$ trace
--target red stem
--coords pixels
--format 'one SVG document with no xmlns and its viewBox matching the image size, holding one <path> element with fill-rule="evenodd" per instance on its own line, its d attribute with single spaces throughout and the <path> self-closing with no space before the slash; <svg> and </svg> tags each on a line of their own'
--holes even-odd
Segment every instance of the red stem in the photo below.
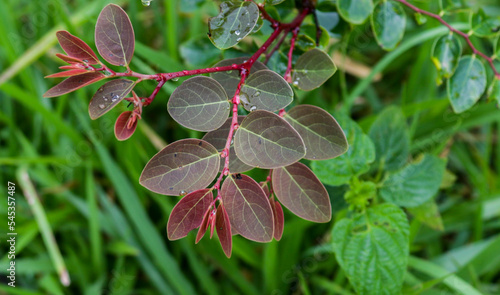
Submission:
<svg viewBox="0 0 500 295">
<path fill-rule="evenodd" d="M 293 30 L 292 35 L 292 37 L 290 47 L 288 54 L 288 63 L 286 71 L 284 77 L 285 80 L 290 83 L 292 82 L 291 75 L 292 62 L 293 52 L 295 45 L 296 40 L 298 35 L 299 29 L 299 27 L 297 27 Z"/>
<path fill-rule="evenodd" d="M 485 59 L 488 62 L 496 77 L 500 79 L 500 74 L 497 70 L 494 65 L 493 58 L 490 57 L 479 51 L 473 44 L 468 34 L 454 28 L 444 20 L 441 16 L 421 9 L 411 4 L 405 0 L 395 0 L 406 6 L 416 12 L 421 14 L 426 15 L 437 20 L 442 24 L 447 27 L 450 31 L 459 35 L 463 37 L 466 41 L 469 46 L 472 50 L 474 54 L 478 55 Z"/>
</svg>

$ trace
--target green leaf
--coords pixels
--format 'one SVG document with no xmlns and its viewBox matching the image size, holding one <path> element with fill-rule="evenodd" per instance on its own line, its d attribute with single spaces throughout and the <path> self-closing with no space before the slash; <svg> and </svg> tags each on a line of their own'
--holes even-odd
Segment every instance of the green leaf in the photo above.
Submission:
<svg viewBox="0 0 500 295">
<path fill-rule="evenodd" d="M 299 88 L 306 91 L 312 90 L 319 87 L 331 77 L 336 72 L 337 68 L 330 56 L 320 49 L 314 48 L 299 57 L 293 70 L 293 84 Z"/>
<path fill-rule="evenodd" d="M 499 58 L 500 56 L 500 33 L 496 39 L 495 38 L 494 47 L 494 58 Z"/>
<path fill-rule="evenodd" d="M 438 71 L 438 85 L 442 84 L 442 79 L 449 79 L 453 74 L 458 65 L 458 63 L 462 53 L 462 48 L 459 38 L 454 34 L 450 33 L 439 38 L 434 42 L 431 55 L 431 59 Z"/>
<path fill-rule="evenodd" d="M 437 205 L 435 201 L 432 199 L 416 207 L 412 208 L 408 208 L 408 211 L 413 215 L 415 219 L 435 230 L 442 231 L 444 230 L 443 222 Z"/>
<path fill-rule="evenodd" d="M 334 158 L 346 152 L 348 148 L 347 140 L 344 133 L 338 123 L 329 113 L 318 107 L 310 105 L 298 105 L 289 110 L 284 117 L 300 135 L 304 141 L 306 148 L 306 155 L 304 158 L 312 160 L 322 160 Z"/>
<path fill-rule="evenodd" d="M 274 192 L 279 201 L 294 214 L 304 219 L 320 223 L 328 222 L 331 218 L 331 206 L 329 196 L 324 186 L 307 166 L 298 162 L 291 165 L 272 170 L 272 183 Z"/>
<path fill-rule="evenodd" d="M 226 49 L 235 45 L 252 31 L 258 20 L 259 16 L 259 9 L 255 3 L 248 1 L 227 1 L 220 4 L 220 13 L 215 17 L 210 18 L 209 23 L 209 35 L 210 39 L 215 46 L 220 49 Z"/>
<path fill-rule="evenodd" d="M 405 118 L 400 109 L 394 106 L 391 106 L 382 111 L 372 125 L 369 134 L 375 145 L 376 153 L 376 161 L 388 171 L 393 171 L 402 167 L 407 161 L 409 154 L 409 149 L 410 141 Z"/>
<path fill-rule="evenodd" d="M 353 120 L 343 115 L 338 115 L 337 119 L 345 134 L 349 147 L 347 152 L 334 159 L 323 161 L 312 161 L 311 166 L 313 171 L 323 183 L 334 186 L 345 184 L 354 176 L 360 175 L 368 170 L 370 165 L 375 159 L 375 148 L 372 141 Z"/>
<path fill-rule="evenodd" d="M 314 46 L 312 47 L 316 47 L 315 38 L 316 40 L 317 29 L 316 25 L 312 24 L 305 24 L 300 27 L 300 34 L 304 34 L 301 36 L 309 37 L 310 40 L 313 41 Z M 319 29 L 321 30 L 321 35 L 319 41 L 319 45 L 318 43 L 319 48 L 326 48 L 328 45 L 330 41 L 330 35 L 328 31 L 323 27 L 319 25 Z M 306 51 L 308 50 L 304 50 L 302 51 Z M 309 50 L 313 48 L 308 49 Z"/>
<path fill-rule="evenodd" d="M 205 34 L 190 39 L 184 43 L 180 44 L 179 49 L 181 56 L 187 64 L 193 67 L 205 67 L 212 64 L 214 60 L 220 59 L 221 51 L 213 46 L 211 42 L 207 39 Z"/>
<path fill-rule="evenodd" d="M 406 15 L 402 6 L 398 3 L 391 1 L 382 1 L 377 4 L 371 17 L 372 28 L 377 41 L 382 48 L 386 50 L 392 50 L 399 44 L 403 37 L 406 26 Z"/>
<path fill-rule="evenodd" d="M 247 175 L 237 175 L 233 174 L 226 178 L 221 188 L 221 198 L 230 220 L 231 228 L 244 237 L 251 240 L 259 242 L 269 242 L 273 239 L 274 224 L 272 208 L 268 199 L 260 185 Z"/>
<path fill-rule="evenodd" d="M 241 79 L 238 70 L 232 70 L 234 71 L 214 72 L 209 75 L 216 80 L 222 85 L 226 92 L 229 98 L 233 96 L 239 83 Z M 215 64 L 213 67 L 220 67 L 229 66 L 235 64 L 241 64 L 247 61 L 249 59 L 246 57 L 237 57 L 239 58 L 234 58 L 223 60 Z M 252 66 L 250 73 L 251 74 L 257 71 L 262 70 L 267 68 L 262 62 L 256 61 Z"/>
<path fill-rule="evenodd" d="M 491 101 L 496 101 L 497 106 L 500 107 L 500 78 L 496 77 L 494 77 L 492 82 L 488 90 L 488 99 Z"/>
<path fill-rule="evenodd" d="M 114 65 L 125 66 L 129 64 L 133 56 L 135 44 L 135 39 L 133 27 L 128 16 L 122 8 L 114 4 L 108 4 L 101 12 L 97 20 L 95 32 L 95 41 L 97 49 L 100 54 L 105 60 Z"/>
<path fill-rule="evenodd" d="M 420 162 L 410 164 L 399 171 L 390 175 L 384 182 L 380 190 L 380 196 L 387 201 L 403 207 L 415 207 L 421 205 L 431 199 L 438 191 L 445 171 L 446 161 L 435 156 L 426 154 Z"/>
<path fill-rule="evenodd" d="M 470 22 L 471 30 L 472 34 L 476 35 L 476 36 L 485 38 L 487 37 L 491 37 L 497 34 L 500 28 L 500 19 L 497 17 L 490 17 L 486 15 L 482 8 L 476 13 L 471 15 Z"/>
<path fill-rule="evenodd" d="M 116 79 L 106 83 L 98 89 L 92 98 L 89 104 L 89 112 L 90 118 L 94 120 L 100 117 L 109 111 L 121 102 L 130 92 L 134 87 L 136 85 L 134 81 L 126 79 Z"/>
<path fill-rule="evenodd" d="M 479 99 L 485 90 L 486 86 L 486 72 L 483 64 L 474 56 L 465 56 L 460 59 L 457 69 L 454 74 L 447 83 L 447 93 L 453 109 L 455 113 L 461 113 L 471 108 Z"/>
<path fill-rule="evenodd" d="M 180 124 L 188 128 L 199 131 L 211 131 L 221 127 L 229 116 L 230 104 L 226 93 L 222 86 L 214 79 L 206 76 L 196 76 L 184 81 L 180 86 L 175 89 L 170 98 L 167 105 L 168 111 L 172 118 Z"/>
<path fill-rule="evenodd" d="M 147 164 L 142 173 L 139 181 L 141 185 L 154 192 L 161 194 L 174 196 L 183 195 L 190 192 L 204 188 L 210 184 L 216 176 L 219 170 L 220 160 L 220 156 L 217 150 L 212 145 L 205 141 L 197 139 L 183 139 L 170 144 L 154 156 Z"/>
<path fill-rule="evenodd" d="M 285 1 L 286 0 L 265 0 L 266 4 L 275 5 L 279 4 Z"/>
<path fill-rule="evenodd" d="M 395 205 L 389 204 L 382 204 L 369 209 L 365 213 L 357 214 L 351 219 L 343 219 L 336 223 L 332 232 L 333 240 L 333 248 L 338 261 L 357 293 L 361 295 L 398 294 L 400 293 L 408 261 L 409 251 L 409 226 L 405 213 Z"/>
<path fill-rule="evenodd" d="M 273 112 L 284 108 L 290 104 L 293 100 L 293 92 L 290 86 L 280 75 L 273 71 L 269 70 L 260 70 L 250 75 L 246 80 L 240 92 L 240 99 L 245 109 L 249 111 L 262 110 Z"/>
<path fill-rule="evenodd" d="M 202 139 L 210 143 L 220 152 L 225 148 L 226 143 L 232 122 L 232 117 L 229 117 L 223 125 L 219 129 L 209 132 L 204 135 Z M 234 148 L 234 143 L 230 144 L 229 159 L 229 171 L 232 173 L 242 173 L 252 169 L 253 167 L 246 164 L 241 161 L 236 155 Z M 238 116 L 238 124 L 242 124 L 241 123 L 246 116 Z M 221 161 L 221 167 L 221 172 L 224 166 L 224 161 Z"/>
<path fill-rule="evenodd" d="M 287 122 L 274 113 L 260 110 L 260 111 L 251 112 L 245 119 L 235 133 L 234 142 L 235 151 L 238 157 L 243 162 L 248 165 L 261 168 L 271 169 L 289 165 L 296 162 L 305 156 L 305 148 L 303 140 L 294 128 Z"/>
<path fill-rule="evenodd" d="M 351 23 L 356 24 L 361 24 L 365 22 L 368 17 L 372 14 L 374 7 L 372 0 L 338 0 L 337 4 L 339 13 L 345 20 Z"/>
</svg>

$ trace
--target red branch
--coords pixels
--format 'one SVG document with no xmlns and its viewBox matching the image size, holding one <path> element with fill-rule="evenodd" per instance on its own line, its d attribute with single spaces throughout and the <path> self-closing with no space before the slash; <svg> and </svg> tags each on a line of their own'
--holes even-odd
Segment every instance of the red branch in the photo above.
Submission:
<svg viewBox="0 0 500 295">
<path fill-rule="evenodd" d="M 500 80 L 500 74 L 497 70 L 494 65 L 493 58 L 490 57 L 479 51 L 473 44 L 468 34 L 454 28 L 444 20 L 441 16 L 421 9 L 411 4 L 405 0 L 395 0 L 406 6 L 416 12 L 421 14 L 426 15 L 437 20 L 442 24 L 447 27 L 450 31 L 459 35 L 463 37 L 466 41 L 469 46 L 472 50 L 474 54 L 478 55 L 485 59 L 489 64 L 495 75 Z"/>
</svg>

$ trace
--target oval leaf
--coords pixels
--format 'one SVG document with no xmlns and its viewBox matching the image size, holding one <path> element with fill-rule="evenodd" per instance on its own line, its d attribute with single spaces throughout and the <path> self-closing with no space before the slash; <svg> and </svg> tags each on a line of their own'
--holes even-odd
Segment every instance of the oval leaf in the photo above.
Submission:
<svg viewBox="0 0 500 295">
<path fill-rule="evenodd" d="M 485 14 L 484 9 L 479 9 L 477 13 L 471 15 L 470 21 L 471 31 L 473 34 L 479 37 L 491 37 L 497 34 L 500 28 L 500 18 L 496 17 L 491 17 Z"/>
<path fill-rule="evenodd" d="M 397 170 L 406 164 L 409 155 L 410 141 L 405 117 L 399 108 L 395 107 L 389 107 L 382 111 L 370 128 L 369 135 L 375 145 L 376 153 L 376 160 L 379 165 L 383 165 L 384 169 L 391 171 Z"/>
<path fill-rule="evenodd" d="M 272 170 L 272 184 L 274 193 L 280 202 L 293 213 L 302 218 L 310 221 L 322 223 L 330 221 L 331 217 L 331 206 L 329 196 L 324 186 L 307 166 L 301 163 L 296 163 L 288 166 Z"/>
<path fill-rule="evenodd" d="M 241 90 L 240 99 L 245 109 L 249 111 L 262 110 L 273 112 L 284 108 L 292 102 L 293 98 L 293 91 L 285 79 L 275 72 L 270 70 L 260 70 L 250 75 L 246 80 Z"/>
<path fill-rule="evenodd" d="M 204 135 L 202 139 L 210 143 L 220 152 L 225 148 L 226 143 L 232 122 L 232 117 L 229 117 L 226 121 L 219 129 L 209 132 Z M 246 164 L 241 161 L 236 155 L 234 148 L 234 143 L 230 145 L 229 158 L 229 171 L 232 173 L 242 173 L 252 169 L 253 167 Z M 242 124 L 241 123 L 246 116 L 238 116 L 238 124 Z M 221 160 L 221 165 L 220 172 L 224 166 L 224 160 Z"/>
<path fill-rule="evenodd" d="M 341 220 L 336 223 L 332 232 L 333 240 L 333 247 L 337 260 L 349 279 L 357 294 L 363 295 L 386 294 L 400 294 L 407 266 L 409 253 L 409 226 L 405 213 L 395 205 L 389 204 L 383 204 L 368 209 L 364 214 L 356 214 L 352 219 L 346 218 Z"/>
<path fill-rule="evenodd" d="M 176 240 L 187 236 L 190 231 L 200 226 L 209 207 L 213 200 L 213 192 L 209 189 L 201 189 L 188 194 L 179 201 L 172 210 L 167 225 L 167 232 L 169 240 Z"/>
<path fill-rule="evenodd" d="M 274 223 L 274 238 L 278 241 L 280 240 L 283 234 L 284 228 L 284 213 L 281 204 L 273 199 L 271 200 L 270 200 L 273 213 Z"/>
<path fill-rule="evenodd" d="M 399 43 L 402 39 L 406 28 L 406 15 L 402 6 L 398 3 L 391 1 L 382 1 L 377 4 L 371 17 L 372 28 L 377 41 L 382 48 L 386 50 L 393 50 Z"/>
<path fill-rule="evenodd" d="M 117 119 L 114 130 L 115 136 L 119 141 L 123 141 L 126 140 L 132 136 L 136 129 L 137 125 L 137 120 L 134 119 L 134 122 L 130 123 L 130 121 L 133 117 L 132 118 L 133 112 L 131 111 L 127 111 L 120 114 L 120 115 Z"/>
<path fill-rule="evenodd" d="M 432 49 L 431 58 L 438 71 L 438 85 L 442 84 L 442 78 L 447 79 L 451 77 L 455 70 L 458 64 L 458 62 L 462 53 L 462 48 L 459 38 L 453 34 L 448 34 L 437 39 L 434 44 Z"/>
<path fill-rule="evenodd" d="M 92 72 L 88 73 L 70 77 L 48 90 L 42 97 L 54 97 L 69 93 L 78 89 L 96 82 L 106 77 L 105 75 L 99 72 Z"/>
<path fill-rule="evenodd" d="M 210 39 L 217 48 L 222 49 L 226 49 L 235 45 L 252 31 L 259 18 L 259 9 L 255 3 L 248 1 L 228 1 L 220 3 L 220 13 L 215 17 L 210 18 L 209 23 L 209 35 Z"/>
<path fill-rule="evenodd" d="M 199 131 L 211 131 L 221 127 L 229 116 L 230 103 L 226 94 L 223 88 L 217 81 L 212 78 L 201 76 L 196 76 L 185 81 L 173 92 L 168 102 L 168 111 L 172 118 L 180 124 L 188 128 Z"/>
<path fill-rule="evenodd" d="M 299 105 L 294 107 L 285 114 L 284 119 L 290 123 L 295 130 L 299 133 L 303 140 L 306 148 L 306 154 L 304 158 L 314 160 L 322 160 L 334 158 L 346 152 L 348 148 L 347 140 L 344 133 L 338 123 L 329 113 L 318 107 L 310 105 Z"/>
<path fill-rule="evenodd" d="M 109 111 L 113 108 L 125 98 L 135 86 L 135 82 L 131 80 L 125 79 L 116 79 L 106 83 L 98 89 L 92 98 L 89 104 L 89 114 L 91 119 L 96 119 L 103 115 Z"/>
<path fill-rule="evenodd" d="M 326 53 L 319 49 L 315 48 L 308 51 L 299 57 L 293 71 L 293 85 L 295 85 L 302 90 L 309 91 L 319 87 L 335 73 L 337 69 L 331 58 Z"/>
<path fill-rule="evenodd" d="M 264 192 L 258 183 L 247 175 L 237 175 L 233 174 L 226 178 L 221 189 L 221 197 L 228 214 L 231 226 L 242 236 L 248 239 L 259 242 L 269 242 L 273 239 L 274 223 L 272 210 L 269 201 Z"/>
<path fill-rule="evenodd" d="M 141 174 L 140 181 L 141 185 L 156 193 L 167 195 L 178 195 L 205 188 L 206 186 L 210 184 L 217 175 L 220 163 L 220 159 L 218 151 L 212 145 L 205 141 L 197 139 L 183 139 L 175 142 L 167 146 L 153 157 L 148 163 Z"/>
<path fill-rule="evenodd" d="M 337 117 L 346 135 L 349 146 L 347 152 L 334 159 L 323 161 L 314 161 L 310 164 L 312 169 L 322 183 L 334 186 L 337 186 L 348 183 L 353 176 L 361 175 L 369 170 L 370 165 L 375 159 L 375 148 L 372 141 L 353 120 L 344 115 L 340 115 Z"/>
<path fill-rule="evenodd" d="M 458 66 L 454 74 L 447 83 L 447 93 L 453 109 L 455 113 L 461 113 L 471 108 L 479 99 L 485 90 L 486 86 L 486 72 L 483 64 L 474 56 L 466 56 L 460 59 Z"/>
<path fill-rule="evenodd" d="M 100 64 L 100 63 L 96 55 L 90 47 L 82 40 L 66 31 L 57 31 L 56 36 L 60 45 L 70 58 L 71 57 L 76 58 L 93 65 L 94 64 Z"/>
<path fill-rule="evenodd" d="M 109 4 L 100 13 L 97 20 L 95 32 L 95 43 L 98 51 L 105 60 L 114 65 L 125 66 L 129 64 L 134 53 L 135 39 L 133 28 L 128 16 L 122 8 L 114 4 Z"/>
<path fill-rule="evenodd" d="M 249 114 L 242 123 L 235 133 L 234 142 L 235 151 L 238 157 L 243 162 L 248 165 L 267 169 L 271 169 L 289 165 L 296 162 L 305 156 L 305 147 L 302 139 L 295 129 L 287 122 L 274 113 L 263 111 L 256 111 Z"/>
<path fill-rule="evenodd" d="M 380 196 L 387 201 L 403 207 L 415 207 L 421 205 L 431 199 L 438 191 L 444 175 L 446 163 L 444 160 L 432 155 L 425 155 L 420 162 L 410 164 L 399 171 L 390 175 L 384 182 L 380 192 Z"/>
<path fill-rule="evenodd" d="M 374 7 L 372 0 L 338 0 L 337 4 L 339 13 L 345 20 L 351 23 L 356 24 L 361 24 L 365 22 L 372 12 Z"/>
<path fill-rule="evenodd" d="M 217 234 L 225 255 L 229 258 L 231 257 L 232 245 L 232 240 L 231 227 L 229 217 L 227 212 L 223 205 L 219 205 L 217 209 L 215 225 L 216 225 Z"/>
<path fill-rule="evenodd" d="M 226 92 L 229 97 L 233 96 L 239 83 L 241 79 L 238 70 L 230 70 L 232 71 L 214 72 L 209 75 L 216 80 L 222 85 Z M 249 57 L 239 57 L 237 58 L 227 59 L 219 62 L 214 65 L 214 68 L 241 64 L 247 61 Z M 253 73 L 260 70 L 267 69 L 267 68 L 262 62 L 256 61 L 252 66 L 249 73 Z"/>
</svg>

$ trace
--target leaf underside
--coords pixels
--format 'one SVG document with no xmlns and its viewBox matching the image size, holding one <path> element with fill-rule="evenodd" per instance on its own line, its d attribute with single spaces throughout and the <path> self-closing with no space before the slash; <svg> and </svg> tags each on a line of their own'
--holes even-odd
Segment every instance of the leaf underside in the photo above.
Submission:
<svg viewBox="0 0 500 295">
<path fill-rule="evenodd" d="M 135 87 L 135 82 L 131 80 L 125 79 L 116 79 L 110 81 L 106 83 L 98 89 L 92 98 L 89 104 L 89 114 L 91 119 L 96 119 L 108 112 L 121 102 L 131 91 Z"/>
</svg>

